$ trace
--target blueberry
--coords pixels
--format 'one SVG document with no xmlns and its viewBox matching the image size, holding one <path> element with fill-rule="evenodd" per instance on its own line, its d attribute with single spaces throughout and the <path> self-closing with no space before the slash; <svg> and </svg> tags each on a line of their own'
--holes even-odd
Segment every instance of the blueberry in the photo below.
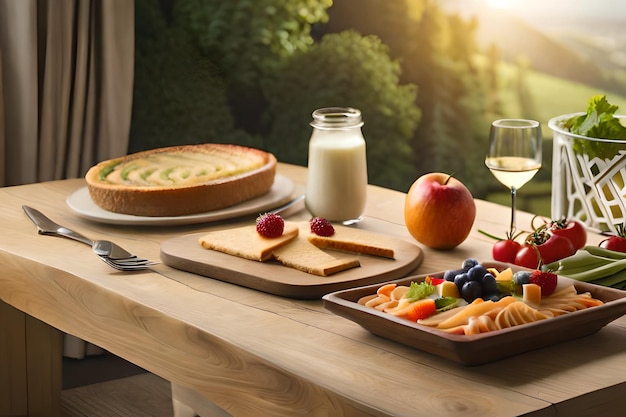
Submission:
<svg viewBox="0 0 626 417">
<path fill-rule="evenodd" d="M 467 258 L 469 259 L 464 260 L 462 264 L 462 269 L 466 271 L 467 271 L 471 268 L 479 264 L 479 262 L 475 259 L 471 258 Z"/>
<path fill-rule="evenodd" d="M 484 301 L 491 301 L 496 302 L 500 300 L 501 298 L 501 296 L 497 293 L 487 293 L 489 294 L 484 294 L 482 297 Z"/>
<path fill-rule="evenodd" d="M 480 282 L 485 274 L 487 274 L 487 271 L 485 267 L 479 264 L 478 264 L 469 269 L 467 273 L 470 281 L 476 281 Z"/>
<path fill-rule="evenodd" d="M 531 275 L 531 272 L 527 271 L 518 271 L 514 273 L 512 280 L 516 285 L 522 285 L 527 284 L 529 283 L 529 279 Z"/>
<path fill-rule="evenodd" d="M 482 297 L 482 287 L 480 283 L 476 281 L 467 281 L 463 286 L 461 290 L 461 295 L 466 302 L 470 303 L 476 299 Z"/>
<path fill-rule="evenodd" d="M 482 287 L 483 292 L 486 294 L 497 294 L 498 292 L 498 288 L 496 280 L 493 274 L 489 273 L 486 273 L 483 277 L 481 281 Z"/>
<path fill-rule="evenodd" d="M 447 270 L 444 274 L 443 278 L 447 281 L 451 281 L 453 282 L 456 275 L 457 275 L 464 272 L 463 270 Z"/>
<path fill-rule="evenodd" d="M 454 282 L 457 287 L 459 291 L 461 291 L 465 283 L 467 283 L 469 279 L 467 273 L 459 273 L 461 274 L 456 275 L 454 279 Z"/>
</svg>

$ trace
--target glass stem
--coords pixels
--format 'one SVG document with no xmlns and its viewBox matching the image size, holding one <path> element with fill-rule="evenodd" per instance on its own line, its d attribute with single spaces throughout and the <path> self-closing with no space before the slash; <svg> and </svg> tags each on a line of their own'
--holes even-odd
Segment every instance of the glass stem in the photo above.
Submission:
<svg viewBox="0 0 626 417">
<path fill-rule="evenodd" d="M 511 187 L 511 214 L 510 233 L 513 237 L 516 229 L 516 218 L 515 220 L 516 207 L 515 203 L 516 199 L 516 191 L 517 191 L 515 187 Z"/>
</svg>

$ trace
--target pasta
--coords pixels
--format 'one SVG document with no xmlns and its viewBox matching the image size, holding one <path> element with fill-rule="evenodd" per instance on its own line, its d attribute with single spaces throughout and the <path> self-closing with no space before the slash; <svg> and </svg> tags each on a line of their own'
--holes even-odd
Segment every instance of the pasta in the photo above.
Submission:
<svg viewBox="0 0 626 417">
<path fill-rule="evenodd" d="M 397 307 L 399 302 L 409 290 L 409 286 L 398 286 L 395 284 L 386 284 L 378 289 L 376 294 L 363 297 L 357 301 L 360 304 L 374 308 L 380 311 L 383 311 Z"/>
<path fill-rule="evenodd" d="M 451 334 L 468 335 L 479 334 L 512 327 L 547 319 L 604 304 L 601 300 L 593 298 L 589 292 L 578 293 L 572 284 L 546 297 L 542 297 L 538 306 L 528 304 L 513 296 L 506 296 L 497 301 L 485 301 L 479 297 L 470 304 L 455 308 L 417 321 L 420 324 L 441 330 Z M 411 302 L 404 297 L 409 290 L 408 286 L 396 286 L 396 284 L 388 284 L 379 288 L 376 294 L 363 297 L 356 302 L 390 314 L 401 315 Z"/>
</svg>

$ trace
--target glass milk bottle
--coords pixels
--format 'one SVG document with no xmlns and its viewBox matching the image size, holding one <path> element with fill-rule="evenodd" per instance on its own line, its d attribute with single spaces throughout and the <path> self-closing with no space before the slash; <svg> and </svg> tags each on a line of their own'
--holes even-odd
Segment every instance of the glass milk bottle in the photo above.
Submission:
<svg viewBox="0 0 626 417">
<path fill-rule="evenodd" d="M 305 195 L 306 209 L 314 216 L 324 217 L 330 221 L 341 222 L 348 224 L 360 220 L 365 208 L 367 180 L 366 145 L 361 130 L 363 124 L 360 111 L 356 109 L 332 107 L 319 109 L 313 112 L 311 125 L 313 129 L 309 144 L 308 167 L 308 177 Z"/>
</svg>

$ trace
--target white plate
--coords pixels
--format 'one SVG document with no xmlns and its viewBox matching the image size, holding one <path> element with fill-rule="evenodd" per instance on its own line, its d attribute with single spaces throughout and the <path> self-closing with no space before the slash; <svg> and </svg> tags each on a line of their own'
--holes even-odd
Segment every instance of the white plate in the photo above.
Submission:
<svg viewBox="0 0 626 417">
<path fill-rule="evenodd" d="M 70 194 L 65 203 L 78 215 L 83 218 L 101 223 L 125 225 L 182 225 L 211 222 L 228 219 L 251 214 L 259 214 L 284 204 L 291 199 L 295 184 L 289 179 L 281 175 L 276 175 L 274 183 L 269 192 L 263 195 L 231 207 L 208 212 L 182 216 L 158 217 L 139 216 L 110 212 L 96 205 L 90 197 L 87 187 L 83 187 Z"/>
</svg>

